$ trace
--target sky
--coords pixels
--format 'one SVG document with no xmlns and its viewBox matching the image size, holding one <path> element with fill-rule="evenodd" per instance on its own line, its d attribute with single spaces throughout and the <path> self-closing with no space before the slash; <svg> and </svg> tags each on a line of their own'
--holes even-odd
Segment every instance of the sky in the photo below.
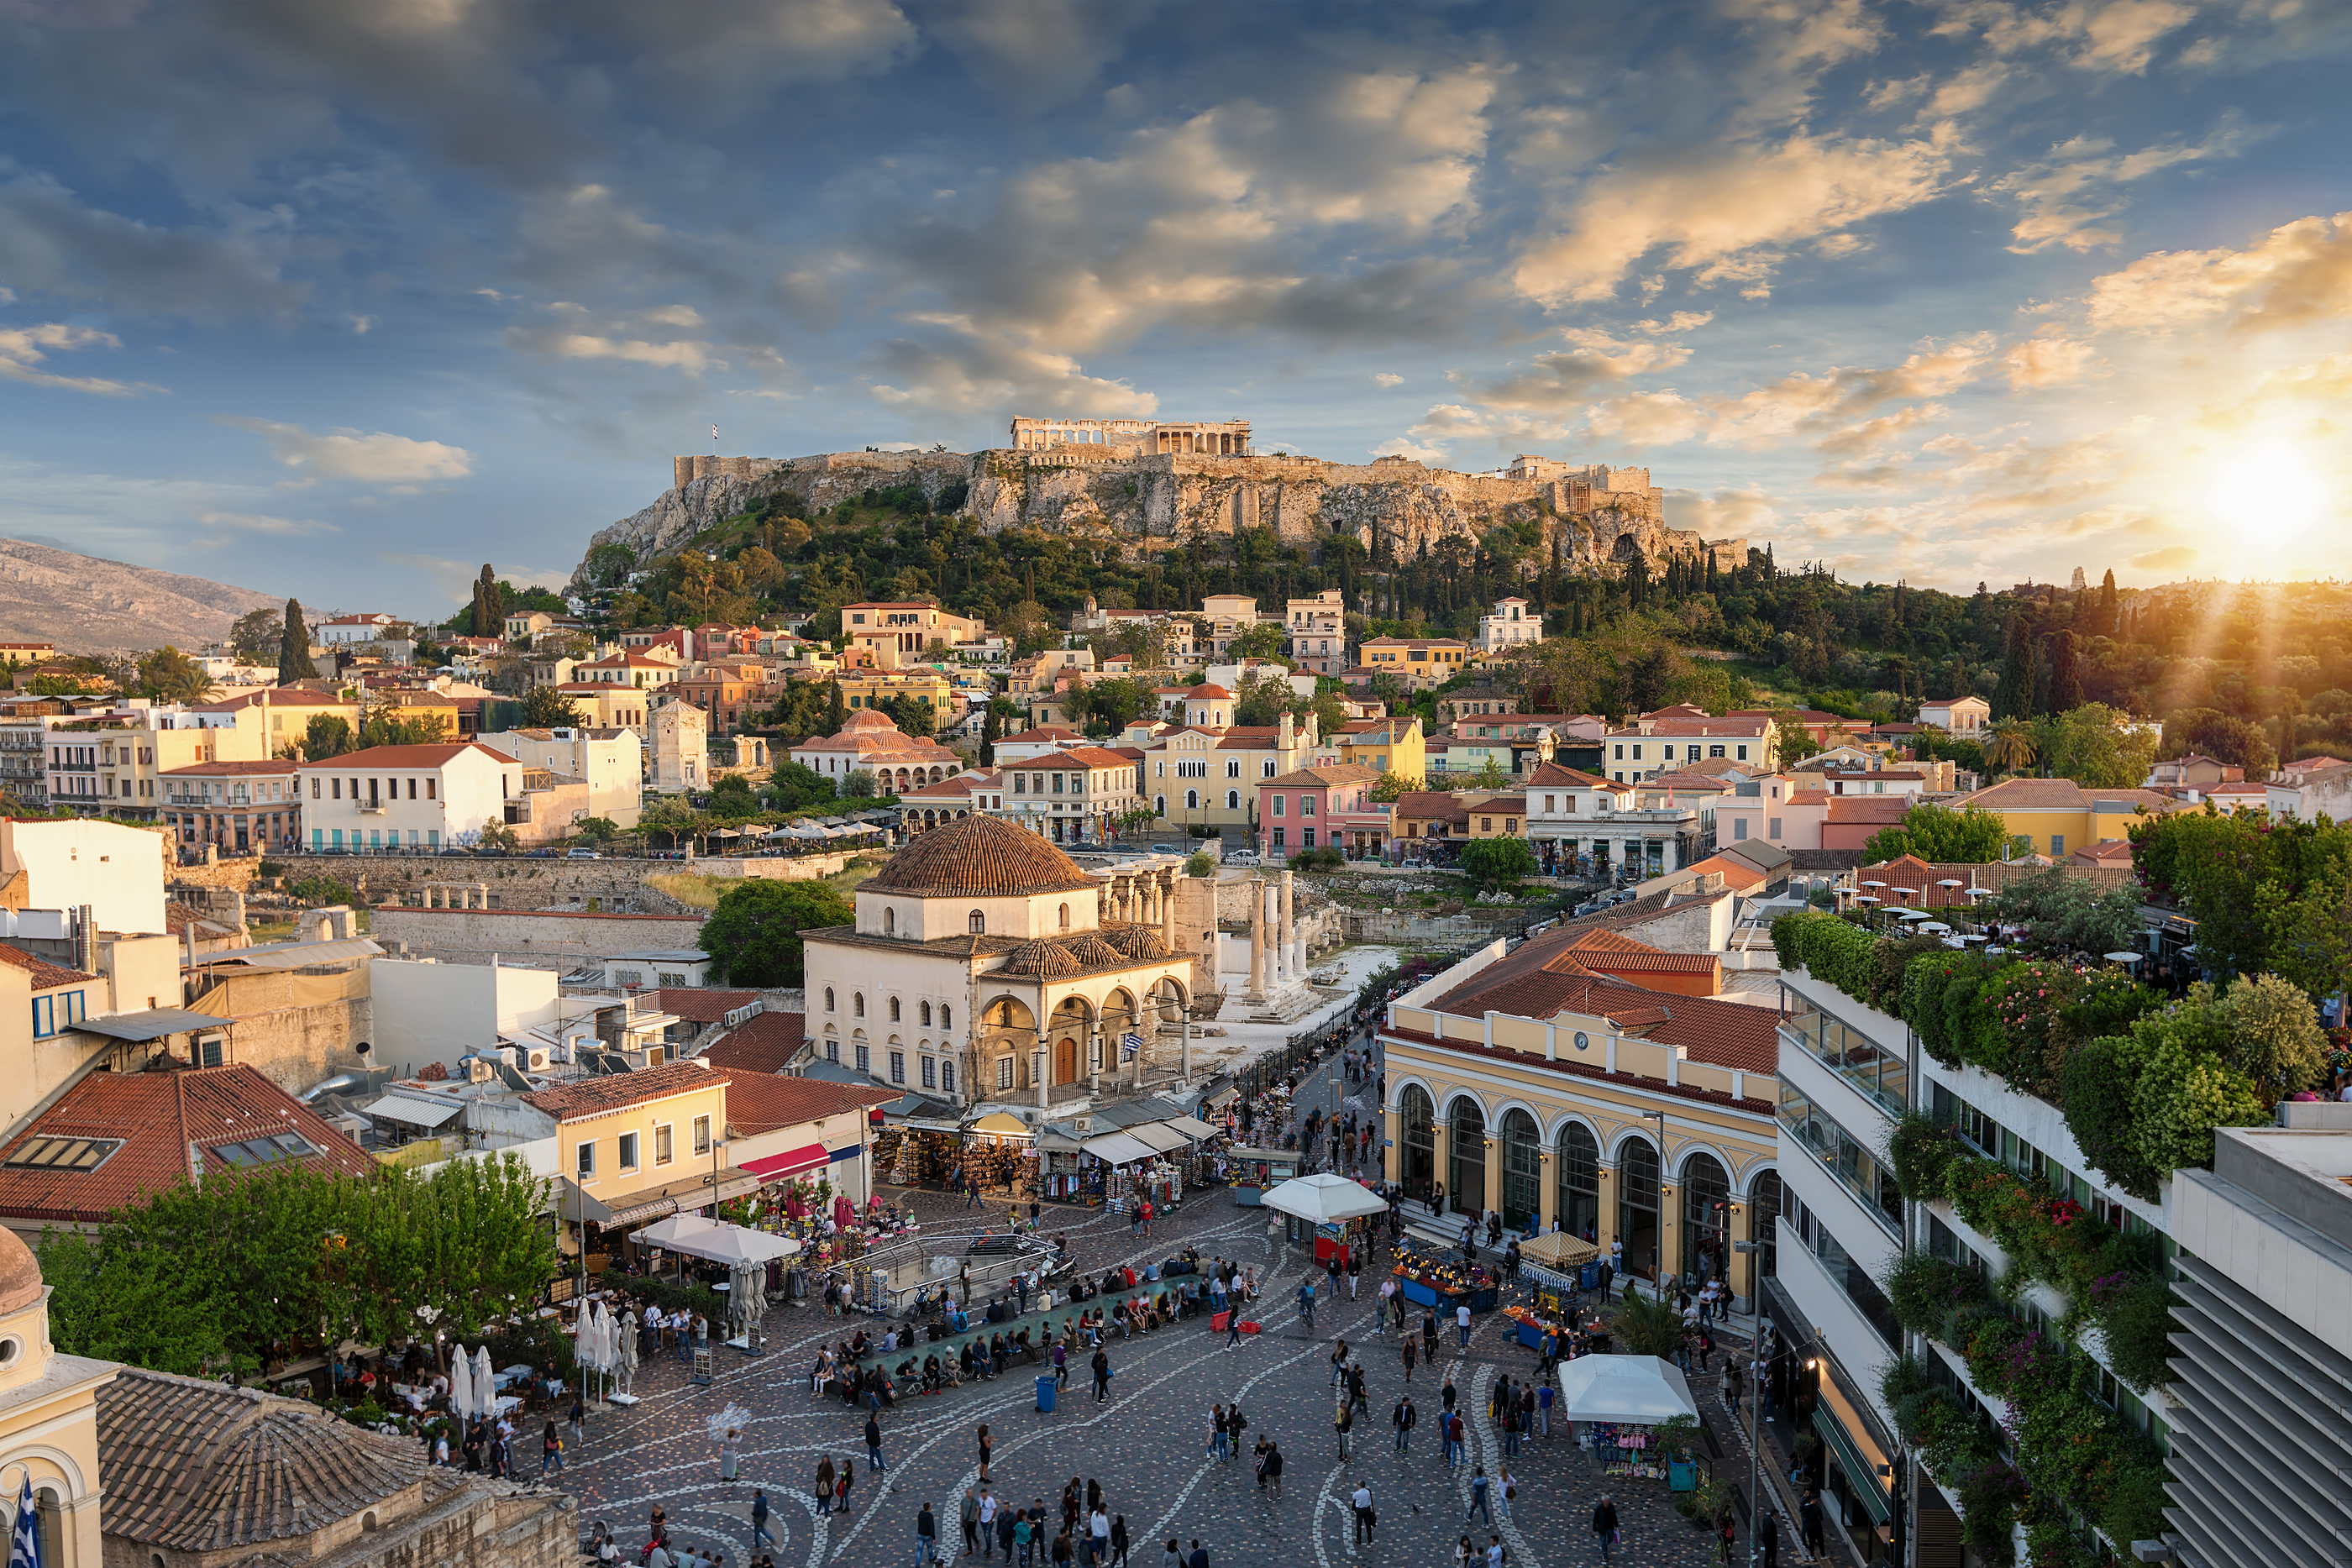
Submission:
<svg viewBox="0 0 2352 1568">
<path fill-rule="evenodd" d="M 2193 577 L 2352 576 L 2352 0 L 1714 0 L 1708 4 L 1118 5 L 1097 0 L 791 0 L 727 5 L 482 0 L 0 0 L 0 532 L 350 610 L 446 614 L 486 559 L 519 583 L 566 578 L 592 531 L 656 499 L 679 452 L 777 456 L 877 446 L 1000 445 L 1013 414 L 1254 420 L 1257 445 L 1353 462 L 1391 453 L 1475 474 L 1526 454 L 1648 466 L 1676 526 L 1774 544 L 1778 561 L 1961 591 L 2113 570 L 2126 587 Z"/>
</svg>

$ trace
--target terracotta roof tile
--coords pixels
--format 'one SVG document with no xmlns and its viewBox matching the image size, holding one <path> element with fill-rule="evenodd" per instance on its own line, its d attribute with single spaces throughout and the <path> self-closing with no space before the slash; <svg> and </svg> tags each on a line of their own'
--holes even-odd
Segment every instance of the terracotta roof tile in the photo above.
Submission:
<svg viewBox="0 0 2352 1568">
<path fill-rule="evenodd" d="M 761 993 L 756 990 L 684 987 L 658 988 L 655 994 L 660 1009 L 690 1022 L 704 1023 L 718 1021 L 728 1012 L 759 1000 Z"/>
<path fill-rule="evenodd" d="M 25 970 L 31 977 L 32 989 L 38 991 L 71 985 L 95 983 L 100 977 L 61 966 L 4 943 L 0 943 L 0 962 Z"/>
<path fill-rule="evenodd" d="M 121 1073 L 96 1071 L 83 1079 L 0 1151 L 0 1214 L 61 1222 L 97 1223 L 116 1210 L 181 1181 L 237 1168 L 220 1149 L 276 1134 L 297 1134 L 319 1152 L 303 1162 L 361 1176 L 375 1169 L 370 1156 L 308 1105 L 296 1101 L 252 1066 L 235 1066 Z M 7 1166 L 37 1137 L 120 1143 L 92 1169 L 68 1170 Z"/>
<path fill-rule="evenodd" d="M 601 1076 L 525 1093 L 520 1097 L 528 1103 L 562 1121 L 708 1088 L 717 1081 L 700 1060 L 691 1060 L 635 1071 Z"/>
<path fill-rule="evenodd" d="M 902 1091 L 875 1087 L 864 1087 L 816 1078 L 779 1076 L 752 1070 L 735 1070 L 726 1073 L 729 1082 L 727 1124 L 737 1134 L 749 1136 L 783 1126 L 814 1122 L 820 1118 L 886 1104 L 902 1097 Z"/>
<path fill-rule="evenodd" d="M 701 1053 L 701 1060 L 728 1073 L 772 1074 L 781 1072 L 801 1049 L 805 1038 L 805 1014 L 797 1012 L 772 1011 L 758 1014 L 719 1038 Z"/>
<path fill-rule="evenodd" d="M 992 816 L 965 818 L 919 835 L 894 854 L 878 873 L 864 884 L 864 891 L 988 896 L 1096 888 L 1097 881 L 1040 835 Z"/>
<path fill-rule="evenodd" d="M 335 1525 L 425 1479 L 424 1453 L 417 1444 L 362 1430 L 310 1405 L 221 1383 L 127 1367 L 97 1392 L 97 1434 L 100 1466 L 107 1481 L 107 1532 L 160 1551 L 196 1554 L 298 1540 Z"/>
<path fill-rule="evenodd" d="M 1545 1019 L 1568 1010 L 1610 1019 L 1622 1033 L 1635 1032 L 1651 1041 L 1685 1047 L 1691 1061 L 1766 1074 L 1778 1069 L 1777 1009 L 1652 990 L 1633 982 L 1589 970 L 1570 952 L 1573 939 L 1554 932 L 1529 941 L 1437 1001 L 1437 1010 L 1475 1017 L 1489 1011 Z"/>
</svg>

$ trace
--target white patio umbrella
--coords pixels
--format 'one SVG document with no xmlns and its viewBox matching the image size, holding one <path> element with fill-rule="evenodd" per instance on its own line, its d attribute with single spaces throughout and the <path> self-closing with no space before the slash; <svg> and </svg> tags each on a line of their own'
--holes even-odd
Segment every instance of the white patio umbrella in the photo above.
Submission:
<svg viewBox="0 0 2352 1568">
<path fill-rule="evenodd" d="M 639 1360 L 638 1347 L 640 1326 L 635 1312 L 632 1309 L 624 1315 L 620 1323 L 617 1363 L 634 1368 Z"/>
<path fill-rule="evenodd" d="M 1264 1207 L 1318 1224 L 1330 1224 L 1387 1212 L 1387 1201 L 1349 1178 L 1328 1172 L 1291 1178 L 1268 1190 L 1261 1200 Z"/>
<path fill-rule="evenodd" d="M 496 1390 L 495 1377 L 487 1345 L 477 1346 L 474 1354 L 473 1380 L 475 1399 L 479 1412 L 487 1416 L 495 1408 Z"/>
<path fill-rule="evenodd" d="M 602 1302 L 592 1302 L 583 1318 L 575 1352 L 576 1358 L 592 1370 L 601 1374 L 609 1366 L 610 1320 Z"/>
<path fill-rule="evenodd" d="M 461 1343 L 453 1354 L 449 1373 L 449 1400 L 452 1413 L 461 1418 L 468 1418 L 474 1414 L 470 1362 Z"/>
</svg>

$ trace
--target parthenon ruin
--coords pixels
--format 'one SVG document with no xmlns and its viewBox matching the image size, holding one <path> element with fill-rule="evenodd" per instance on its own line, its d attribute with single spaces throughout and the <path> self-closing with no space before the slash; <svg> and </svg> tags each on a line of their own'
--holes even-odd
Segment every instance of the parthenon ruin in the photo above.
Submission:
<svg viewBox="0 0 2352 1568">
<path fill-rule="evenodd" d="M 1131 455 L 1181 454 L 1211 455 L 1248 455 L 1252 423 L 1247 420 L 1176 423 L 1132 420 L 1020 417 L 1013 419 L 1009 432 L 1012 447 L 1020 450 L 1040 450 L 1063 444 L 1131 448 Z"/>
</svg>

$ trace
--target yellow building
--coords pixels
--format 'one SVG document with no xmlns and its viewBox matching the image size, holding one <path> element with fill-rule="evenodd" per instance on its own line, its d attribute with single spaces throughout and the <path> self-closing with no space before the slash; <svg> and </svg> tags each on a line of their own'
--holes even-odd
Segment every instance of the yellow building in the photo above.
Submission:
<svg viewBox="0 0 2352 1568">
<path fill-rule="evenodd" d="M 2032 852 L 2059 859 L 2100 842 L 2127 838 L 2130 828 L 2149 815 L 2182 809 L 2179 800 L 2147 789 L 2086 789 L 2071 780 L 2014 778 L 1954 800 L 1954 809 L 1973 807 L 2000 814 L 2011 837 L 2027 839 Z"/>
<path fill-rule="evenodd" d="M 1383 637 L 1366 640 L 1360 646 L 1360 665 L 1376 673 L 1392 673 L 1404 681 L 1409 691 L 1417 692 L 1431 689 L 1463 673 L 1470 644 L 1456 639 L 1407 639 Z"/>
<path fill-rule="evenodd" d="M 1507 956 L 1496 943 L 1391 1003 L 1381 1031 L 1387 1072 L 1385 1176 L 1444 1217 L 1500 1213 L 1507 1228 L 1522 1232 L 1530 1219 L 1594 1239 L 1603 1251 L 1622 1241 L 1622 1271 L 1641 1277 L 1726 1270 L 1734 1294 L 1752 1303 L 1758 1258 L 1769 1271 L 1773 1253 L 1738 1254 L 1729 1244 L 1772 1235 L 1768 1222 L 1780 1207 L 1775 1127 L 1776 1010 L 1652 989 L 1585 968 L 1570 949 L 1584 933 L 1575 925 L 1529 940 Z"/>
<path fill-rule="evenodd" d="M 1465 792 L 1462 797 L 1468 818 L 1467 833 L 1472 838 L 1526 837 L 1526 797 L 1524 792 L 1485 794 Z"/>
<path fill-rule="evenodd" d="M 32 1490 L 43 1568 L 100 1568 L 102 1560 L 97 1396 L 122 1370 L 117 1364 L 58 1354 L 49 1341 L 47 1288 L 33 1253 L 14 1232 L 0 1228 L 0 1487 L 10 1520 L 27 1481 Z"/>
<path fill-rule="evenodd" d="M 524 1103 L 551 1118 L 557 1145 L 557 1168 L 588 1201 L 581 1214 L 597 1224 L 625 1223 L 710 1205 L 714 1183 L 722 1200 L 757 1189 L 760 1177 L 730 1168 L 723 1149 L 728 1077 L 698 1059 L 628 1072 L 591 1078 L 523 1094 Z M 572 1187 L 564 1187 L 557 1199 L 564 1219 L 574 1216 L 562 1206 L 572 1198 Z"/>
<path fill-rule="evenodd" d="M 887 699 L 912 699 L 929 706 L 936 726 L 946 724 L 954 712 L 953 684 L 943 673 L 919 668 L 907 671 L 842 670 L 836 677 L 845 706 L 851 710 L 878 706 Z"/>
<path fill-rule="evenodd" d="M 633 686 L 602 682 L 571 682 L 555 688 L 561 695 L 570 700 L 581 719 L 583 728 L 630 728 L 643 739 L 648 737 L 647 717 L 649 696 L 646 691 Z"/>
<path fill-rule="evenodd" d="M 1377 773 L 1393 773 L 1402 779 L 1417 781 L 1427 779 L 1426 741 L 1417 716 L 1353 721 L 1342 726 L 1333 738 L 1342 763 L 1365 767 Z"/>
</svg>

